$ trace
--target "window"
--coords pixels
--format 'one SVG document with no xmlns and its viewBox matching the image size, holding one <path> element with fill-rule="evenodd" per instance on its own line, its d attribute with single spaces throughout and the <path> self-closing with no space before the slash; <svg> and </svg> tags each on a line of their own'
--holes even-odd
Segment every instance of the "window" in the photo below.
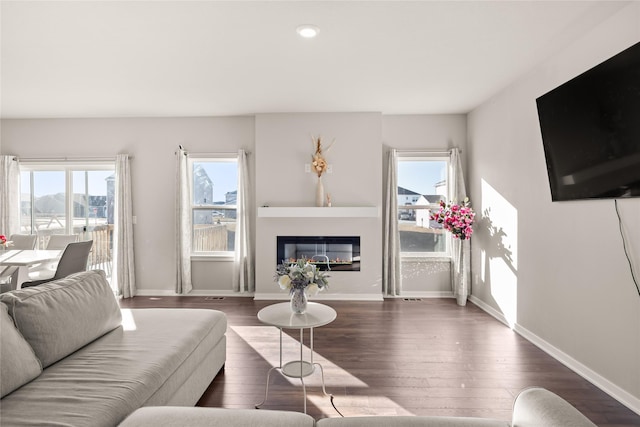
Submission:
<svg viewBox="0 0 640 427">
<path fill-rule="evenodd" d="M 447 200 L 448 191 L 449 161 L 449 154 L 444 154 L 440 156 L 403 156 L 398 158 L 397 176 L 398 224 L 401 256 L 410 257 L 449 256 L 449 237 L 445 234 L 441 224 L 429 219 L 432 212 L 439 210 L 439 200 Z"/>
<path fill-rule="evenodd" d="M 236 206 L 238 183 L 237 156 L 221 158 L 189 158 L 189 169 L 192 181 L 192 253 L 219 255 L 232 255 L 234 251 L 236 216 Z"/>
<path fill-rule="evenodd" d="M 75 234 L 78 241 L 89 240 L 94 241 L 89 260 L 89 269 L 103 269 L 109 277 L 112 267 L 115 190 L 115 166 L 113 162 L 84 164 L 39 162 L 22 162 L 20 166 L 21 184 L 21 233 L 37 235 L 37 248 L 45 249 L 52 234 Z"/>
</svg>

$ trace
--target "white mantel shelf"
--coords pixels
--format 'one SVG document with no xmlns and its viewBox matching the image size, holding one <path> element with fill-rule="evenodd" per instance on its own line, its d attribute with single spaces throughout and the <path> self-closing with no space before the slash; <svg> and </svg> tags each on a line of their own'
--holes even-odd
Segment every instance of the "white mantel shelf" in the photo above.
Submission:
<svg viewBox="0 0 640 427">
<path fill-rule="evenodd" d="M 379 208 L 374 206 L 367 206 L 365 207 L 258 207 L 257 217 L 268 218 L 293 218 L 314 217 L 337 218 L 374 218 L 379 217 Z"/>
</svg>

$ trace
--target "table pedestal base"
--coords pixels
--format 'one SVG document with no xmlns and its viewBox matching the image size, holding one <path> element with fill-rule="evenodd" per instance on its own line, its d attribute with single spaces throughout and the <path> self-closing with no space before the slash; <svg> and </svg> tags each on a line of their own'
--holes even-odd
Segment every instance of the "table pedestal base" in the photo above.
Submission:
<svg viewBox="0 0 640 427">
<path fill-rule="evenodd" d="M 301 381 L 303 389 L 303 404 L 304 412 L 306 415 L 307 409 L 307 399 L 306 386 L 303 378 L 310 375 L 314 372 L 316 366 L 319 368 L 321 373 L 322 387 L 323 394 L 331 399 L 333 405 L 333 395 L 327 393 L 325 386 L 324 373 L 322 366 L 318 363 L 312 363 L 305 361 L 294 361 L 288 363 L 281 367 L 274 367 L 269 370 L 267 376 L 267 381 L 265 391 L 265 395 L 263 401 L 255 405 L 255 408 L 258 409 L 267 402 L 268 396 L 271 373 L 275 370 L 279 371 L 283 376 L 294 378 L 299 378 Z"/>
</svg>

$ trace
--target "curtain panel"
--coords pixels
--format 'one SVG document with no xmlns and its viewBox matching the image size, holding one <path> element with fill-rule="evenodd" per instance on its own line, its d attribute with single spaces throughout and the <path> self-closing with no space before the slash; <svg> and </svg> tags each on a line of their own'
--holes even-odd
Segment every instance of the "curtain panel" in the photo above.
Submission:
<svg viewBox="0 0 640 427">
<path fill-rule="evenodd" d="M 176 183 L 177 181 L 175 206 L 176 228 L 176 261 L 177 269 L 175 290 L 177 294 L 186 294 L 192 291 L 191 264 L 190 254 L 192 243 L 191 230 L 192 224 L 191 201 L 191 181 L 189 177 L 187 152 L 180 146 L 177 152 Z"/>
<path fill-rule="evenodd" d="M 116 261 L 115 266 L 117 281 L 117 293 L 124 298 L 130 298 L 135 296 L 136 292 L 134 255 L 133 220 L 132 197 L 132 191 L 130 165 L 130 156 L 126 154 L 118 154 L 116 157 L 116 185 L 115 218 L 116 232 L 114 245 L 116 249 Z"/>
<path fill-rule="evenodd" d="M 388 157 L 388 171 L 385 201 L 384 235 L 383 248 L 383 293 L 387 296 L 399 296 L 402 288 L 401 271 L 400 242 L 398 224 L 397 177 L 397 149 L 390 149 Z"/>
<path fill-rule="evenodd" d="M 451 276 L 452 291 L 458 305 L 465 306 L 470 292 L 470 240 L 451 239 L 452 243 Z M 467 197 L 462 166 L 459 149 L 455 148 L 450 151 L 452 169 L 451 174 L 451 190 L 450 199 L 454 202 L 460 203 Z"/>
<path fill-rule="evenodd" d="M 19 162 L 15 156 L 3 155 L 0 159 L 0 234 L 8 235 L 20 233 L 20 181 Z"/>
<path fill-rule="evenodd" d="M 236 213 L 235 251 L 234 258 L 233 287 L 234 291 L 243 293 L 255 291 L 255 273 L 252 252 L 250 225 L 251 220 L 249 211 L 250 207 L 249 204 L 250 186 L 248 162 L 248 157 L 246 151 L 242 149 L 238 151 L 238 189 L 236 205 Z"/>
</svg>

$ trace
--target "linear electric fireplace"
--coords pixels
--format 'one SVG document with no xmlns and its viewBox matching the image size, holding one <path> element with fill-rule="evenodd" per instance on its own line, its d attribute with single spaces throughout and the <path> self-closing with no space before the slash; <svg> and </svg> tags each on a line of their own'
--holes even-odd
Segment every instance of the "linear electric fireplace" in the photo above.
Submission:
<svg viewBox="0 0 640 427">
<path fill-rule="evenodd" d="M 360 236 L 277 236 L 277 264 L 284 262 L 295 262 L 296 259 L 305 258 L 317 265 L 320 270 L 329 271 L 360 271 Z"/>
</svg>

